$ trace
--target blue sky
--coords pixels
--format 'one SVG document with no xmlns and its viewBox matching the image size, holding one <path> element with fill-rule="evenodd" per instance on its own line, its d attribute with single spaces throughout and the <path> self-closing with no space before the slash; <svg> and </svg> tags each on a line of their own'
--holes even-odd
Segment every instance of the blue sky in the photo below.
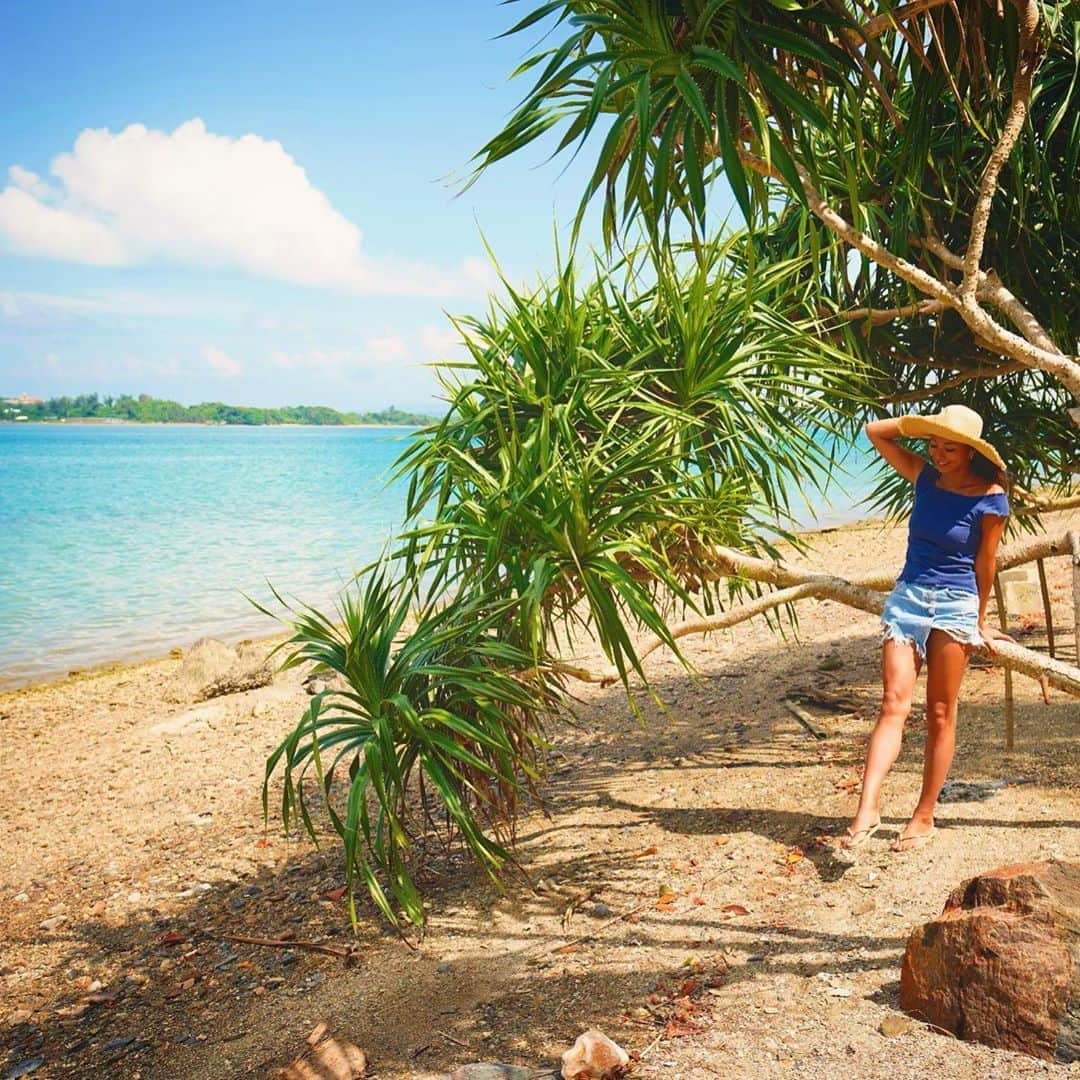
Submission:
<svg viewBox="0 0 1080 1080">
<path fill-rule="evenodd" d="M 435 379 L 422 365 L 457 349 L 445 313 L 481 311 L 492 280 L 480 229 L 512 280 L 529 278 L 551 267 L 555 224 L 565 232 L 584 182 L 585 156 L 565 170 L 538 147 L 496 168 L 458 199 L 446 180 L 498 127 L 528 86 L 506 77 L 537 39 L 536 32 L 492 40 L 533 5 L 477 0 L 376 5 L 356 0 L 311 5 L 271 2 L 157 4 L 41 2 L 7 5 L 0 57 L 19 104 L 0 118 L 0 394 L 149 393 L 190 403 L 207 399 L 259 405 L 314 403 L 346 408 L 434 408 Z"/>
</svg>

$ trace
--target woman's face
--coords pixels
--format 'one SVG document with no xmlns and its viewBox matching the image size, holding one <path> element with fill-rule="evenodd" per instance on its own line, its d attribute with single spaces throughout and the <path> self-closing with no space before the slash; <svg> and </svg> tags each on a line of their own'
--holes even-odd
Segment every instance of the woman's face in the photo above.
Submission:
<svg viewBox="0 0 1080 1080">
<path fill-rule="evenodd" d="M 929 440 L 929 454 L 932 462 L 937 471 L 943 475 L 962 475 L 969 471 L 971 461 L 974 455 L 974 449 L 964 444 L 935 437 Z"/>
</svg>

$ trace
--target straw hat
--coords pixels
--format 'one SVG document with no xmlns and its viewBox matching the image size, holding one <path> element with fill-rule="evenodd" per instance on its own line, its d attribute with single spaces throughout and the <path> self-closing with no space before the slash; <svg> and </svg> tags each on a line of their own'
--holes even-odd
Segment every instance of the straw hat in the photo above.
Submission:
<svg viewBox="0 0 1080 1080">
<path fill-rule="evenodd" d="M 902 435 L 913 437 L 937 437 L 967 445 L 973 448 L 1003 470 L 1007 467 L 997 451 L 989 442 L 982 439 L 983 421 L 979 414 L 964 405 L 955 404 L 944 407 L 939 413 L 923 416 L 910 414 L 897 418 Z"/>
</svg>

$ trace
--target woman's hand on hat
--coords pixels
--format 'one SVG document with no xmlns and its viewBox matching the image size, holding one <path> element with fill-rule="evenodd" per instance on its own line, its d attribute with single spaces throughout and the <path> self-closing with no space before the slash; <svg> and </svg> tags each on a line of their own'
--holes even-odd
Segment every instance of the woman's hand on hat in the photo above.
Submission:
<svg viewBox="0 0 1080 1080">
<path fill-rule="evenodd" d="M 1004 641 L 1015 643 L 1015 639 L 1005 632 L 980 621 L 978 628 L 980 635 L 985 643 L 988 650 L 992 653 L 997 653 L 993 643 L 996 641 Z"/>
</svg>

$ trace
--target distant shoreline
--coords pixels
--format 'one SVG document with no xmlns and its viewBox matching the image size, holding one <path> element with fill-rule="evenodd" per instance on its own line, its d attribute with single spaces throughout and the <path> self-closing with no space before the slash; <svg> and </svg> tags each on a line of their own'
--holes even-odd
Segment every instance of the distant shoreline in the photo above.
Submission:
<svg viewBox="0 0 1080 1080">
<path fill-rule="evenodd" d="M 146 421 L 115 418 L 85 418 L 58 418 L 15 420 L 0 418 L 0 424 L 13 427 L 42 426 L 76 426 L 99 427 L 126 426 L 223 428 L 221 427 L 246 428 L 302 428 L 398 429 L 417 430 L 427 425 L 421 424 L 395 423 L 351 423 L 329 424 L 288 422 L 250 423 L 211 421 Z"/>
</svg>

